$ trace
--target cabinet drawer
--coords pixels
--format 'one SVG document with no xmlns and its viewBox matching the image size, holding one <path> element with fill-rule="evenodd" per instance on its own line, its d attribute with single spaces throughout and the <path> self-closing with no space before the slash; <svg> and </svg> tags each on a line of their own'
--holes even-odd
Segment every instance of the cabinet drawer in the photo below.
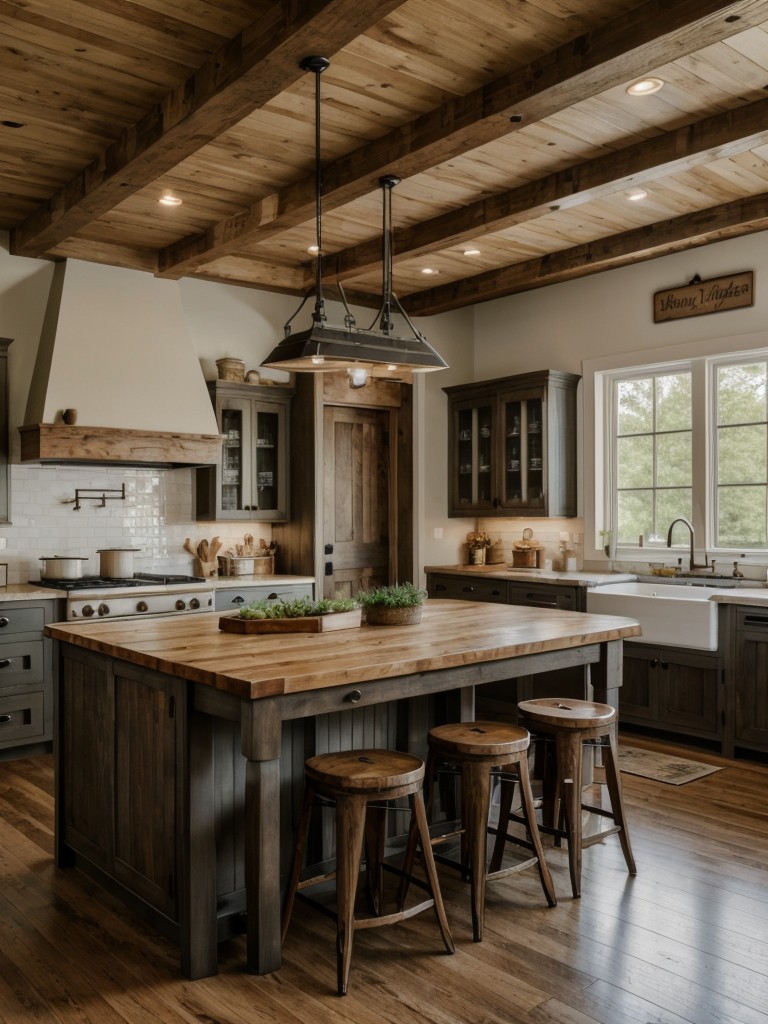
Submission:
<svg viewBox="0 0 768 1024">
<path fill-rule="evenodd" d="M 508 587 L 506 581 L 492 579 L 441 576 L 430 580 L 429 596 L 435 598 L 469 600 L 503 603 L 507 603 Z"/>
<path fill-rule="evenodd" d="M 39 683 L 43 682 L 44 662 L 44 646 L 43 639 L 13 643 L 5 643 L 0 646 L 0 691 L 6 687 L 29 683 Z"/>
<path fill-rule="evenodd" d="M 272 600 L 289 601 L 299 597 L 313 597 L 313 584 L 278 584 L 273 583 L 257 586 L 244 586 L 240 588 L 224 589 L 217 589 L 215 597 L 215 611 L 228 611 L 259 600 Z"/>
<path fill-rule="evenodd" d="M 19 693 L 0 696 L 0 748 L 22 742 L 46 739 L 45 732 L 45 694 L 43 690 L 26 693 Z"/>
<path fill-rule="evenodd" d="M 533 584 L 522 585 L 512 583 L 509 588 L 509 604 L 567 610 L 579 610 L 578 599 L 578 588 L 545 584 Z"/>
<path fill-rule="evenodd" d="M 26 633 L 36 633 L 41 635 L 45 624 L 45 610 L 41 607 L 30 607 L 18 608 L 3 608 L 0 612 L 0 645 L 4 644 L 9 638 L 13 639 L 16 635 Z"/>
</svg>

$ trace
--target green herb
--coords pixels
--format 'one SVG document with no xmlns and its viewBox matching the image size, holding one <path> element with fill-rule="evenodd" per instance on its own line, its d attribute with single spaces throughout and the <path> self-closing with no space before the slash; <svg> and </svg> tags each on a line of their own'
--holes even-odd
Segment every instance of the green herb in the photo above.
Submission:
<svg viewBox="0 0 768 1024">
<path fill-rule="evenodd" d="M 427 597 L 427 592 L 419 588 L 411 582 L 405 582 L 392 585 L 382 586 L 359 592 L 356 598 L 359 603 L 365 607 L 380 607 L 393 608 L 420 606 Z"/>
<path fill-rule="evenodd" d="M 275 601 L 263 600 L 251 603 L 240 610 L 240 617 L 247 619 L 271 619 L 294 618 L 329 614 L 354 610 L 359 607 L 359 603 L 353 599 L 320 599 L 316 601 L 308 597 L 301 597 L 288 601 Z"/>
</svg>

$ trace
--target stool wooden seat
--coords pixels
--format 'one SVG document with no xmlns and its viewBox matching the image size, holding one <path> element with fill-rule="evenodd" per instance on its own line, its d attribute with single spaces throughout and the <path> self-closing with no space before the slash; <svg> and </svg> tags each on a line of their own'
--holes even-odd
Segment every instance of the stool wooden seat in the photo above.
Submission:
<svg viewBox="0 0 768 1024">
<path fill-rule="evenodd" d="M 521 702 L 518 706 L 521 723 L 533 733 L 554 738 L 556 766 L 545 768 L 544 811 L 544 830 L 566 838 L 568 843 L 569 867 L 573 894 L 576 898 L 581 892 L 582 849 L 595 844 L 613 833 L 618 835 L 629 873 L 636 874 L 636 867 L 631 847 L 623 805 L 618 758 L 617 711 L 609 705 L 574 699 L 543 698 Z M 582 803 L 582 751 L 584 741 L 599 741 L 603 756 L 606 783 L 611 805 L 609 809 Z M 587 836 L 582 833 L 582 810 L 587 810 L 612 820 L 615 824 L 601 832 Z M 564 819 L 565 829 L 559 827 Z"/>
<path fill-rule="evenodd" d="M 358 929 L 394 924 L 433 906 L 446 950 L 453 954 L 454 946 L 446 916 L 432 854 L 423 799 L 424 761 L 413 755 L 389 750 L 368 749 L 318 755 L 305 762 L 305 790 L 292 867 L 284 905 L 282 934 L 285 939 L 295 897 L 304 898 L 335 918 L 337 925 L 337 979 L 339 996 L 347 993 L 354 932 Z M 405 911 L 400 905 L 395 913 L 381 914 L 381 873 L 385 869 L 403 873 L 383 861 L 384 850 L 386 802 L 407 796 L 411 812 L 409 842 L 417 842 L 422 850 L 426 881 L 411 877 L 410 882 L 427 891 L 429 898 Z M 300 881 L 313 803 L 317 795 L 335 803 L 336 859 L 336 911 L 331 911 L 307 897 L 301 890 L 332 877 L 327 874 Z M 365 837 L 367 850 L 366 875 L 374 916 L 360 917 L 355 915 L 355 903 Z"/>
<path fill-rule="evenodd" d="M 461 766 L 462 833 L 462 872 L 469 875 L 471 890 L 471 905 L 474 941 L 481 941 L 483 935 L 486 881 L 505 876 L 536 864 L 548 905 L 556 906 L 556 898 L 550 873 L 545 860 L 537 824 L 528 770 L 529 733 L 526 729 L 504 723 L 480 721 L 448 724 L 435 727 L 428 734 L 429 753 L 426 772 L 428 799 L 430 805 L 434 781 L 440 762 Z M 489 828 L 491 772 L 496 767 L 503 773 L 514 772 L 520 784 L 527 838 L 507 834 L 509 818 L 500 816 L 497 829 Z M 526 848 L 533 856 L 513 866 L 501 869 L 501 858 L 507 841 Z M 487 868 L 487 831 L 496 832 L 497 840 L 491 867 Z M 413 849 L 406 853 L 405 870 L 409 870 Z M 433 838 L 433 845 L 445 841 L 450 835 Z"/>
</svg>

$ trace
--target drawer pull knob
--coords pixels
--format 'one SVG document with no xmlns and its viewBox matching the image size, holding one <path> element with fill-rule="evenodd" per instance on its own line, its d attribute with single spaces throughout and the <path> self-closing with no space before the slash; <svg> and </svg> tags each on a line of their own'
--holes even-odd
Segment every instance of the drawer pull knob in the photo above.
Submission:
<svg viewBox="0 0 768 1024">
<path fill-rule="evenodd" d="M 362 698 L 362 693 L 359 689 L 355 689 L 348 694 L 345 699 L 351 703 L 355 703 L 359 702 Z"/>
<path fill-rule="evenodd" d="M 10 714 L 0 714 L 0 724 L 6 724 L 11 722 L 13 716 Z"/>
<path fill-rule="evenodd" d="M 233 598 L 231 603 L 233 603 L 237 605 L 241 605 L 245 603 L 245 599 L 241 596 L 239 595 Z"/>
<path fill-rule="evenodd" d="M 8 626 L 10 621 L 8 617 L 4 616 L 0 617 L 0 628 L 4 628 L 4 627 Z"/>
<path fill-rule="evenodd" d="M 10 667 L 12 664 L 12 659 L 6 658 L 2 658 L 4 659 L 0 659 L 0 669 Z"/>
</svg>

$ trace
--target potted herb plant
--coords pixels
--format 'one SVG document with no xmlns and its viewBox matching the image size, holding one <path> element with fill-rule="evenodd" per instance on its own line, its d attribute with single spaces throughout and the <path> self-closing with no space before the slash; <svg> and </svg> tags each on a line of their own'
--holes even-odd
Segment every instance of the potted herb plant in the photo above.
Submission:
<svg viewBox="0 0 768 1024">
<path fill-rule="evenodd" d="M 421 618 L 422 605 L 427 596 L 426 592 L 410 582 L 405 582 L 376 587 L 359 593 L 356 599 L 363 607 L 364 621 L 369 624 L 391 625 L 414 624 L 420 622 Z"/>
</svg>

